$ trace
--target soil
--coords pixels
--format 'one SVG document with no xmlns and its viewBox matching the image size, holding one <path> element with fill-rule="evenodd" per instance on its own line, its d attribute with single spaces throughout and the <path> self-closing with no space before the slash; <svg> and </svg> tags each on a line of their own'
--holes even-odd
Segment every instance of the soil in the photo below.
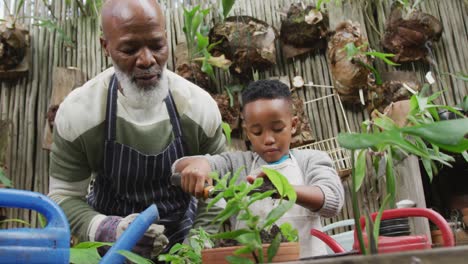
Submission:
<svg viewBox="0 0 468 264">
<path fill-rule="evenodd" d="M 224 54 L 226 58 L 233 62 L 230 68 L 230 72 L 242 81 L 249 81 L 253 79 L 252 69 L 263 71 L 276 63 L 276 53 L 275 40 L 278 34 L 275 29 L 265 22 L 249 16 L 235 16 L 226 18 L 224 23 L 218 23 L 211 29 L 209 35 L 210 43 L 221 42 L 211 50 L 213 56 L 219 56 Z"/>
<path fill-rule="evenodd" d="M 51 130 L 52 131 L 54 126 L 54 122 L 56 114 L 59 108 L 59 105 L 52 105 L 48 108 L 47 115 L 46 113 L 48 123 Z"/>
<path fill-rule="evenodd" d="M 389 17 L 386 23 L 384 36 L 382 40 L 382 45 L 386 51 L 396 54 L 392 59 L 392 60 L 398 63 L 405 62 L 409 62 L 421 60 L 424 61 L 431 61 L 427 58 L 428 50 L 433 42 L 437 41 L 440 39 L 443 29 L 441 22 L 433 16 L 422 12 L 418 10 L 414 11 L 405 18 L 402 10 L 402 6 L 396 2 L 392 5 L 392 9 Z"/>
<path fill-rule="evenodd" d="M 222 119 L 224 122 L 228 123 L 233 131 L 239 128 L 240 126 L 240 103 L 237 96 L 234 96 L 234 100 L 233 107 L 230 107 L 230 101 L 229 96 L 225 93 L 221 94 L 213 94 L 212 96 L 213 98 L 216 102 L 221 113 Z"/>
<path fill-rule="evenodd" d="M 288 58 L 289 58 L 314 50 L 325 50 L 327 45 L 326 44 L 329 26 L 328 15 L 320 12 L 316 11 L 313 21 L 306 20 L 306 16 L 315 10 L 315 6 L 311 5 L 307 5 L 304 10 L 302 3 L 292 3 L 288 11 L 286 19 L 281 22 L 280 37 L 282 44 L 283 54 Z"/>
<path fill-rule="evenodd" d="M 215 88 L 212 84 L 208 75 L 202 71 L 199 63 L 193 62 L 189 62 L 188 52 L 186 43 L 182 42 L 177 45 L 175 52 L 176 63 L 175 67 L 176 69 L 176 73 L 193 83 L 197 84 L 199 86 L 203 89 L 210 93 L 215 92 Z"/>
<path fill-rule="evenodd" d="M 0 70 L 3 71 L 13 69 L 21 63 L 26 54 L 27 48 L 29 44 L 29 37 L 28 32 L 21 24 L 16 24 L 16 28 L 12 29 L 7 28 L 5 23 L 0 23 Z"/>
<path fill-rule="evenodd" d="M 382 73 L 381 75 L 383 83 L 381 86 L 374 86 L 370 89 L 367 100 L 367 109 L 370 114 L 376 108 L 379 112 L 383 113 L 385 108 L 393 102 L 395 102 L 409 99 L 412 94 L 403 86 L 406 85 L 415 91 L 420 91 L 422 86 L 417 77 L 413 72 L 408 72 L 396 71 L 394 72 L 390 72 Z"/>
<path fill-rule="evenodd" d="M 312 131 L 309 124 L 309 120 L 308 116 L 304 113 L 304 105 L 303 101 L 298 97 L 297 93 L 292 93 L 293 109 L 293 115 L 297 116 L 299 120 L 296 131 L 292 136 L 291 144 L 291 148 L 293 148 L 312 143 L 315 141 Z"/>
<path fill-rule="evenodd" d="M 329 59 L 329 63 L 333 77 L 334 82 L 334 86 L 344 104 L 352 105 L 356 105 L 360 104 L 359 93 L 360 88 L 367 92 L 367 87 L 370 80 L 369 75 L 370 71 L 364 66 L 358 63 L 371 64 L 370 59 L 366 56 L 362 54 L 357 55 L 351 60 L 347 59 L 347 54 L 344 48 L 349 43 L 353 43 L 357 48 L 368 42 L 366 38 L 360 34 L 360 24 L 347 21 L 339 24 L 336 29 L 335 33 L 331 38 L 328 44 L 328 49 L 327 54 Z"/>
</svg>

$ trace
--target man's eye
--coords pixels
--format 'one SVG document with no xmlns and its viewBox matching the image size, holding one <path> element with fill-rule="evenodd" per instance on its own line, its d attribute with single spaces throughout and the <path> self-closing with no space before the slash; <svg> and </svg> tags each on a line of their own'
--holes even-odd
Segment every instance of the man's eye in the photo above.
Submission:
<svg viewBox="0 0 468 264">
<path fill-rule="evenodd" d="M 134 54 L 137 50 L 133 48 L 124 48 L 120 50 L 124 53 L 130 55 Z"/>
</svg>

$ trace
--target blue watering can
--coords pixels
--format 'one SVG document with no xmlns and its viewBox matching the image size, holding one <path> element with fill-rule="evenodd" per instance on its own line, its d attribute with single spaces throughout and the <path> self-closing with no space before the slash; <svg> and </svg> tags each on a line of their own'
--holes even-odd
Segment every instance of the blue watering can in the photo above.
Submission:
<svg viewBox="0 0 468 264">
<path fill-rule="evenodd" d="M 39 193 L 14 189 L 0 189 L 0 207 L 8 207 L 29 209 L 34 210 L 42 214 L 47 220 L 47 225 L 44 229 L 28 228 L 6 229 L 0 231 L 0 263 L 29 263 L 33 264 L 46 263 L 57 263 L 64 264 L 69 263 L 70 253 L 70 229 L 65 215 L 59 206 L 46 196 Z M 131 250 L 149 227 L 159 216 L 156 205 L 151 205 L 137 217 L 129 227 L 113 245 L 102 259 L 100 263 L 105 264 L 115 264 L 122 263 L 126 258 L 116 252 L 120 250 Z"/>
</svg>

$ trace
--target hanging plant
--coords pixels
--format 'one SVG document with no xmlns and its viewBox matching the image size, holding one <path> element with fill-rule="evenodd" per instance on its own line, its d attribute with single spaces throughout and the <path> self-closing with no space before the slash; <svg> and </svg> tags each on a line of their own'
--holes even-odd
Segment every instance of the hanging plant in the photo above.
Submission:
<svg viewBox="0 0 468 264">
<path fill-rule="evenodd" d="M 73 46 L 73 43 L 69 37 L 59 28 L 54 19 L 25 16 L 18 16 L 24 5 L 24 0 L 16 1 L 16 6 L 12 11 L 5 0 L 3 0 L 5 8 L 8 13 L 5 19 L 0 19 L 0 77 L 7 78 L 12 78 L 24 75 L 28 70 L 28 55 L 30 39 L 29 35 L 29 31 L 26 26 L 19 22 L 18 19 L 27 18 L 33 19 L 33 25 L 45 28 L 52 32 L 57 33 L 58 38 L 63 40 L 67 46 Z M 43 3 L 48 6 L 46 2 Z"/>
<path fill-rule="evenodd" d="M 280 32 L 280 37 L 282 44 L 283 53 L 286 58 L 290 58 L 313 50 L 322 51 L 326 49 L 328 30 L 329 26 L 328 15 L 312 5 L 305 6 L 303 3 L 292 3 L 288 11 L 286 19 L 282 20 Z"/>
<path fill-rule="evenodd" d="M 381 74 L 382 85 L 375 85 L 370 89 L 367 100 L 367 108 L 369 113 L 376 109 L 380 112 L 384 112 L 384 109 L 388 106 L 393 102 L 401 101 L 409 99 L 413 94 L 421 90 L 421 84 L 417 78 L 414 72 L 393 71 L 395 72 L 386 72 Z"/>
<path fill-rule="evenodd" d="M 427 56 L 431 54 L 432 44 L 440 39 L 443 29 L 441 22 L 433 16 L 422 12 L 416 8 L 423 0 L 416 0 L 412 6 L 409 0 L 397 0 L 392 4 L 390 16 L 387 20 L 385 27 L 385 32 L 382 41 L 382 45 L 384 49 L 397 55 L 391 59 L 395 62 L 409 62 L 422 60 L 430 63 L 433 59 Z"/>
<path fill-rule="evenodd" d="M 253 70 L 257 70 L 261 71 L 267 69 L 276 64 L 276 54 L 275 41 L 278 34 L 274 28 L 265 22 L 249 16 L 233 16 L 227 18 L 221 22 L 217 23 L 211 29 L 209 35 L 210 43 L 220 43 L 213 48 L 213 54 L 218 55 L 224 54 L 227 59 L 231 60 L 232 64 L 229 69 L 231 73 L 240 79 L 247 81 L 253 79 Z"/>
<path fill-rule="evenodd" d="M 371 64 L 370 58 L 364 53 L 368 51 L 367 44 L 367 40 L 363 35 L 362 37 L 359 23 L 354 23 L 350 21 L 346 21 L 339 24 L 336 29 L 328 44 L 327 56 L 334 82 L 334 87 L 344 103 L 355 104 L 360 102 L 359 90 L 366 90 L 368 85 L 370 69 L 366 66 Z"/>
<path fill-rule="evenodd" d="M 218 43 L 209 44 L 207 34 L 208 36 L 208 28 L 202 24 L 203 21 L 210 11 L 210 9 L 200 9 L 200 5 L 198 5 L 189 10 L 184 8 L 184 25 L 183 29 L 186 42 L 178 45 L 176 52 L 176 72 L 186 79 L 193 82 L 208 91 L 213 92 L 215 89 L 210 86 L 209 78 L 215 80 L 213 66 L 226 70 L 231 64 L 230 60 L 226 60 L 224 56 L 212 56 L 210 52 Z"/>
</svg>

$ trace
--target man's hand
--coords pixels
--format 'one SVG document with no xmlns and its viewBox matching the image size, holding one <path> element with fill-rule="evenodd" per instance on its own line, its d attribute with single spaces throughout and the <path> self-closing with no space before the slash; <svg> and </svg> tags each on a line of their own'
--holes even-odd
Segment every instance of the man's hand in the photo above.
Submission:
<svg viewBox="0 0 468 264">
<path fill-rule="evenodd" d="M 136 244 L 132 251 L 146 258 L 155 258 L 166 246 L 169 242 L 167 238 L 164 234 L 165 227 L 161 225 L 152 224 L 146 231 L 141 239 Z M 133 221 L 140 215 L 136 213 L 123 218 L 118 216 L 108 216 L 101 222 L 96 232 L 95 241 L 106 242 L 115 242 L 124 232 Z"/>
<path fill-rule="evenodd" d="M 212 180 L 209 176 L 211 171 L 211 167 L 207 159 L 202 157 L 192 157 L 188 158 L 184 158 L 177 163 L 176 170 L 180 173 L 181 177 L 181 188 L 186 192 L 191 194 L 198 198 L 202 198 L 205 185 L 212 185 Z"/>
</svg>

